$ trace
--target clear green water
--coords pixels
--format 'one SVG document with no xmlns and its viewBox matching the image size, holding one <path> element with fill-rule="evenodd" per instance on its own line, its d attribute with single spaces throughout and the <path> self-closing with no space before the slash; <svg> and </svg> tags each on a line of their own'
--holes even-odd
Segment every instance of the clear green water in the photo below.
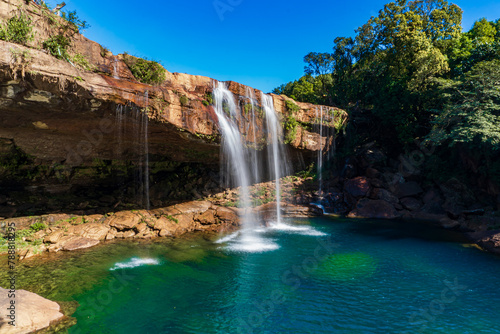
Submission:
<svg viewBox="0 0 500 334">
<path fill-rule="evenodd" d="M 229 244 L 217 244 L 199 237 L 173 242 L 162 241 L 154 243 L 123 242 L 105 245 L 83 252 L 53 255 L 43 263 L 29 261 L 19 268 L 22 285 L 55 300 L 77 300 L 80 306 L 74 315 L 79 322 L 68 333 L 277 333 L 500 333 L 500 258 L 463 245 L 463 240 L 455 234 L 405 222 L 361 221 L 327 218 L 296 220 L 288 224 L 305 228 L 301 230 L 269 230 L 261 234 L 263 241 L 279 246 L 276 250 L 258 253 L 232 251 Z"/>
</svg>

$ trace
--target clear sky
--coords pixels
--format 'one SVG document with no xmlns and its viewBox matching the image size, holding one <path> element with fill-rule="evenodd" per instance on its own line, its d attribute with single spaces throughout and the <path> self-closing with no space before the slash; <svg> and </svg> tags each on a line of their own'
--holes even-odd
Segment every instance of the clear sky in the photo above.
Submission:
<svg viewBox="0 0 500 334">
<path fill-rule="evenodd" d="M 85 20 L 92 26 L 82 32 L 85 36 L 105 46 L 115 54 L 126 52 L 138 56 L 160 61 L 168 71 L 208 76 L 222 81 L 233 80 L 269 92 L 276 87 L 303 75 L 303 56 L 311 51 L 330 52 L 335 36 L 354 36 L 354 30 L 378 12 L 388 0 L 301 0 L 165 0 L 161 1 L 101 0 L 65 0 L 67 10 L 76 10 L 80 18 Z M 500 18 L 500 0 L 457 0 L 453 1 L 463 9 L 463 28 L 467 31 L 478 18 L 485 17 L 489 20 Z M 52 7 L 61 1 L 48 0 Z"/>
</svg>

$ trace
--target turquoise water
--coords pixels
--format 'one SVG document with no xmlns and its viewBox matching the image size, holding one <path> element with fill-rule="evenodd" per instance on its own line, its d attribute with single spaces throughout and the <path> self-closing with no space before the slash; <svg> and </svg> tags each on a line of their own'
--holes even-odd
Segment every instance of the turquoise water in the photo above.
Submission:
<svg viewBox="0 0 500 334">
<path fill-rule="evenodd" d="M 66 268 L 59 280 L 67 282 L 70 274 L 73 282 L 66 284 L 67 290 L 73 285 L 76 294 L 71 295 L 81 304 L 73 316 L 79 321 L 68 333 L 319 333 L 500 333 L 500 258 L 463 245 L 465 241 L 455 234 L 405 222 L 362 221 L 328 218 L 319 218 L 312 220 L 295 220 L 274 228 L 260 231 L 261 242 L 277 246 L 266 252 L 241 252 L 233 250 L 231 242 L 218 244 L 202 238 L 149 244 L 126 242 L 102 246 L 94 250 L 66 256 L 64 261 Z M 44 295 L 62 299 L 70 296 L 57 293 L 58 287 L 51 286 Z"/>
</svg>

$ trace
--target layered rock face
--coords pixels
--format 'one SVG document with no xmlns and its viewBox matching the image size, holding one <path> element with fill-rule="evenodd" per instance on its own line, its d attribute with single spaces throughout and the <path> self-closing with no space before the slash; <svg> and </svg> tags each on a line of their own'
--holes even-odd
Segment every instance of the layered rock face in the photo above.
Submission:
<svg viewBox="0 0 500 334">
<path fill-rule="evenodd" d="M 154 206 L 168 205 L 172 202 L 199 198 L 219 190 L 218 166 L 220 161 L 220 136 L 211 98 L 214 80 L 206 77 L 166 72 L 164 81 L 157 85 L 148 85 L 137 81 L 124 61 L 125 55 L 114 56 L 98 44 L 71 30 L 59 31 L 67 22 L 34 3 L 17 0 L 0 0 L 0 18 L 3 22 L 22 11 L 31 18 L 35 36 L 26 46 L 0 41 L 0 162 L 0 183 L 5 201 L 0 201 L 0 218 L 29 213 L 41 213 L 43 205 L 50 211 L 58 210 L 56 202 L 63 202 L 69 193 L 78 197 L 64 204 L 66 208 L 85 210 L 90 213 L 87 207 L 104 206 L 108 209 L 128 203 L 144 202 L 136 199 L 144 190 L 138 179 L 144 176 L 147 167 L 151 183 L 151 201 Z M 289 145 L 292 160 L 298 168 L 311 160 L 317 150 L 329 145 L 327 138 L 311 131 L 311 124 L 316 122 L 317 106 L 296 102 L 286 97 L 273 95 L 274 105 L 283 120 L 292 117 L 298 122 Z M 250 120 L 247 107 L 251 102 L 247 92 L 252 92 L 256 99 L 256 107 L 260 108 L 260 91 L 234 82 L 227 82 L 228 87 L 234 94 L 242 114 L 241 131 L 248 143 L 264 155 L 269 135 L 265 130 L 263 113 L 258 114 L 254 123 Z M 57 33 L 64 34 L 71 40 L 68 59 L 58 59 L 41 48 L 42 42 Z M 337 123 L 347 122 L 347 113 L 330 108 L 337 116 Z M 59 199 L 40 204 L 48 194 Z M 77 56 L 86 60 L 83 65 L 71 60 Z M 27 190 L 38 200 L 24 198 Z M 19 202 L 34 203 L 31 207 L 20 207 Z M 84 198 L 95 199 L 86 205 Z M 107 196 L 109 205 L 100 199 Z"/>
</svg>

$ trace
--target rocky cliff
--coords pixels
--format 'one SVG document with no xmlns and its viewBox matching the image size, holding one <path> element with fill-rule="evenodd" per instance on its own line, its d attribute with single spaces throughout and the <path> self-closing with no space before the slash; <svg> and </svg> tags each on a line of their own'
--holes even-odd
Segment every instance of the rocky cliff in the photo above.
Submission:
<svg viewBox="0 0 500 334">
<path fill-rule="evenodd" d="M 212 97 L 214 80 L 210 78 L 165 71 L 161 81 L 154 85 L 138 82 L 126 62 L 136 58 L 126 55 L 113 55 L 103 47 L 79 34 L 76 27 L 44 7 L 28 1 L 14 0 L 0 0 L 0 19 L 5 25 L 10 18 L 24 15 L 30 19 L 34 37 L 21 45 L 0 40 L 0 187 L 0 217 L 56 211 L 62 206 L 89 214 L 97 207 L 114 208 L 137 202 L 138 194 L 145 192 L 138 180 L 147 167 L 151 181 L 151 202 L 155 207 L 175 201 L 194 199 L 220 190 L 218 173 L 220 138 Z M 299 169 L 315 156 L 317 151 L 332 143 L 313 130 L 317 119 L 318 106 L 296 102 L 284 96 L 273 95 L 274 105 L 283 122 L 293 119 L 293 126 L 288 128 L 288 147 L 293 161 Z M 256 97 L 256 107 L 259 111 L 261 91 L 233 82 L 227 82 L 228 87 L 234 94 L 241 111 L 240 127 L 244 135 L 256 131 L 256 137 L 246 135 L 247 142 L 260 152 L 265 153 L 268 138 L 262 113 L 257 113 L 255 123 L 250 120 L 247 106 L 251 103 L 248 92 Z M 341 110 L 325 107 L 327 126 L 340 128 L 347 120 L 347 114 Z M 45 42 L 61 35 L 70 42 L 67 51 L 53 55 Z"/>
</svg>

